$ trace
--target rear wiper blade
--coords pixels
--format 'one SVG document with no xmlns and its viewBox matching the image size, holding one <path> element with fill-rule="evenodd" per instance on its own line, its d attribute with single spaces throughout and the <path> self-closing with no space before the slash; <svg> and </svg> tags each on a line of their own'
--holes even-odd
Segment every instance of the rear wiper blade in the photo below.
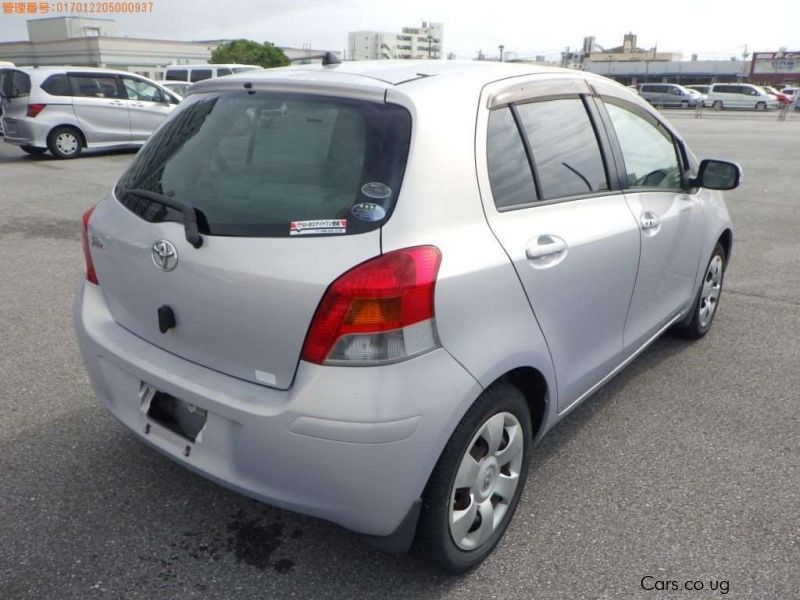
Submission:
<svg viewBox="0 0 800 600">
<path fill-rule="evenodd" d="M 202 246 L 203 240 L 198 229 L 197 218 L 198 214 L 204 217 L 202 211 L 188 204 L 166 195 L 148 190 L 136 188 L 122 190 L 122 195 L 132 195 L 141 197 L 166 206 L 182 212 L 186 239 L 193 247 L 198 248 Z"/>
</svg>

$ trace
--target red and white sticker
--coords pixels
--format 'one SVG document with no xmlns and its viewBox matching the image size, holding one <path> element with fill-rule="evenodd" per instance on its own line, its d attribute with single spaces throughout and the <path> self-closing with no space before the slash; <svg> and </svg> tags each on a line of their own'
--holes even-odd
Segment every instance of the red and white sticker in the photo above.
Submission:
<svg viewBox="0 0 800 600">
<path fill-rule="evenodd" d="M 327 234 L 342 234 L 346 233 L 347 223 L 347 219 L 327 219 L 323 220 L 316 220 L 294 221 L 290 222 L 290 235 Z"/>
</svg>

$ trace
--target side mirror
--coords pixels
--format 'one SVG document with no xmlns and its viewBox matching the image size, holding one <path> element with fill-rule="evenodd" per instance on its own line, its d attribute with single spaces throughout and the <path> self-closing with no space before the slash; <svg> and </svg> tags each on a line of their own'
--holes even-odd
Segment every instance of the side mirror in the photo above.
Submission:
<svg viewBox="0 0 800 600">
<path fill-rule="evenodd" d="M 704 159 L 700 164 L 697 176 L 690 181 L 691 187 L 702 187 L 717 190 L 732 190 L 739 186 L 742 176 L 741 168 L 738 164 L 727 161 L 712 159 Z"/>
</svg>

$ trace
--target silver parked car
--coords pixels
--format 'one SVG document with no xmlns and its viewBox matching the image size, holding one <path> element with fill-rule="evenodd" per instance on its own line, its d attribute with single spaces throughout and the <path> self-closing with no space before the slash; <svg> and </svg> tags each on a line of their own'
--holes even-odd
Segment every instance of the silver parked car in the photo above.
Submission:
<svg viewBox="0 0 800 600">
<path fill-rule="evenodd" d="M 16 145 L 29 154 L 41 154 L 49 150 L 55 158 L 71 158 L 77 156 L 83 148 L 108 148 L 129 145 L 142 145 L 180 101 L 180 97 L 149 79 L 127 72 L 80 67 L 46 67 L 38 68 L 22 67 L 8 70 L 3 74 L 0 95 L 2 106 L 2 121 L 6 142 Z"/>
<path fill-rule="evenodd" d="M 698 103 L 702 103 L 701 95 L 694 91 L 677 84 L 665 83 L 645 83 L 640 86 L 639 91 L 640 95 L 646 100 L 652 104 L 659 107 L 678 107 L 685 108 L 696 107 Z"/>
<path fill-rule="evenodd" d="M 139 438 L 198 474 L 264 502 L 329 520 L 360 533 L 386 550 L 405 551 L 413 543 L 434 564 L 448 572 L 464 572 L 485 558 L 503 535 L 522 493 L 534 443 L 669 328 L 691 339 L 705 335 L 714 320 L 732 245 L 732 226 L 720 191 L 738 186 L 741 170 L 731 162 L 696 159 L 678 133 L 641 98 L 622 86 L 592 74 L 531 65 L 444 61 L 386 61 L 275 69 L 198 82 L 160 130 L 150 139 L 108 197 L 82 217 L 87 274 L 76 297 L 74 315 L 79 344 L 96 393 L 110 412 Z"/>
</svg>

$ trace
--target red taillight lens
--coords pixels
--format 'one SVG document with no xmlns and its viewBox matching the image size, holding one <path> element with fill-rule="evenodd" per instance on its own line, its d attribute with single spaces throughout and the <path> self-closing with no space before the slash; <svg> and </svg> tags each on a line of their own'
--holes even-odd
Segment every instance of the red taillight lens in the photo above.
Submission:
<svg viewBox="0 0 800 600">
<path fill-rule="evenodd" d="M 304 360 L 319 364 L 327 362 L 351 362 L 364 363 L 400 360 L 430 349 L 436 345 L 433 329 L 434 307 L 434 289 L 441 258 L 441 252 L 434 246 L 419 246 L 396 251 L 374 258 L 348 271 L 331 284 L 320 302 L 306 338 L 302 354 Z"/>
<path fill-rule="evenodd" d="M 86 280 L 98 286 L 99 284 L 91 256 L 88 229 L 88 224 L 95 206 L 85 212 L 82 217 L 82 241 L 86 270 Z"/>
<path fill-rule="evenodd" d="M 35 118 L 46 106 L 46 104 L 27 104 L 27 117 Z"/>
</svg>

